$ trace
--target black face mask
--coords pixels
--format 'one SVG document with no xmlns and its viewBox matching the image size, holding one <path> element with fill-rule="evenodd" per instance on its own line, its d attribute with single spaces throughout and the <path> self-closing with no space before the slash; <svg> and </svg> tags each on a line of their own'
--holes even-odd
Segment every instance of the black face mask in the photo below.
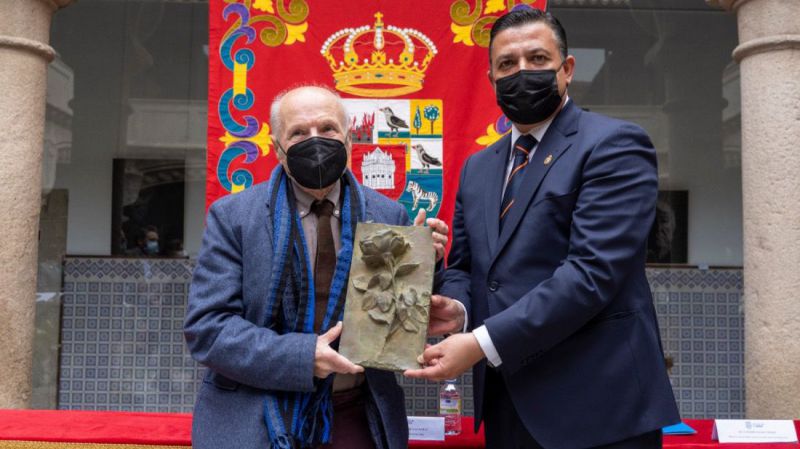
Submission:
<svg viewBox="0 0 800 449">
<path fill-rule="evenodd" d="M 546 119 L 555 112 L 562 100 L 558 87 L 556 74 L 558 70 L 521 70 L 514 74 L 496 80 L 496 92 L 497 102 L 503 112 L 511 122 L 521 124 L 531 124 L 538 123 Z"/>
<path fill-rule="evenodd" d="M 347 163 L 347 151 L 344 143 L 339 140 L 315 136 L 290 146 L 285 152 L 289 172 L 295 181 L 303 187 L 312 190 L 321 190 L 334 184 L 344 173 Z"/>
</svg>

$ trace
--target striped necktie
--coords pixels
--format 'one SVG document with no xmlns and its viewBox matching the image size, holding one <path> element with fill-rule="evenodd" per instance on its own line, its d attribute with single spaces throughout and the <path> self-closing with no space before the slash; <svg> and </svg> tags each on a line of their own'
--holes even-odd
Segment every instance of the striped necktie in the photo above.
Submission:
<svg viewBox="0 0 800 449">
<path fill-rule="evenodd" d="M 519 187 L 522 181 L 524 169 L 528 164 L 528 157 L 532 148 L 537 144 L 536 138 L 528 134 L 524 134 L 519 137 L 512 148 L 514 156 L 512 168 L 509 174 L 501 205 L 500 224 L 500 230 L 502 231 L 505 219 L 513 205 L 515 196 L 518 192 Z"/>
</svg>

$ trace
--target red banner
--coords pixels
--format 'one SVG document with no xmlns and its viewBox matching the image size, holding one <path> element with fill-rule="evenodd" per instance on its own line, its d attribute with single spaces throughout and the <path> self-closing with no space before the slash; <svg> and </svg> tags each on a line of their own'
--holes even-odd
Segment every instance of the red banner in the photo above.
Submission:
<svg viewBox="0 0 800 449">
<path fill-rule="evenodd" d="M 312 83 L 330 86 L 340 93 L 348 110 L 351 136 L 354 142 L 351 166 L 359 181 L 403 203 L 413 218 L 419 208 L 450 221 L 461 166 L 467 156 L 500 138 L 511 127 L 497 106 L 487 75 L 489 30 L 498 17 L 514 8 L 533 7 L 545 9 L 546 0 L 473 0 L 400 1 L 210 0 L 209 116 L 207 170 L 207 206 L 223 195 L 235 193 L 266 179 L 276 163 L 269 128 L 269 107 L 276 94 L 294 85 Z"/>
</svg>

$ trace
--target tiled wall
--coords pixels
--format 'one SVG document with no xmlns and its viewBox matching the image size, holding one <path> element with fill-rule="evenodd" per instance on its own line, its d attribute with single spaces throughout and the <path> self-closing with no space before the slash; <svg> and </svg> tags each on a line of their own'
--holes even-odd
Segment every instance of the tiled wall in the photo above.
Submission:
<svg viewBox="0 0 800 449">
<path fill-rule="evenodd" d="M 192 267 L 189 262 L 176 260 L 73 258 L 66 261 L 62 319 L 61 361 L 59 387 L 59 408 L 64 409 L 189 412 L 191 408 L 203 370 L 188 355 L 182 335 L 182 324 Z"/>
<path fill-rule="evenodd" d="M 650 269 L 648 275 L 659 321 L 665 354 L 675 360 L 670 376 L 682 417 L 744 418 L 744 323 L 742 298 L 743 280 L 742 270 Z"/>
<path fill-rule="evenodd" d="M 134 259 L 70 258 L 66 261 L 61 334 L 62 341 L 59 392 L 59 409 L 127 410 L 187 412 L 191 409 L 202 372 L 186 352 L 181 330 L 192 266 L 191 261 Z M 653 268 L 648 273 L 656 304 L 666 354 L 674 359 L 671 377 L 682 415 L 686 417 L 738 418 L 744 415 L 743 359 L 742 270 L 712 270 Z M 423 415 L 436 414 L 439 385 L 398 377 L 406 392 L 408 414 Z M 472 413 L 471 374 L 462 377 L 466 413 Z"/>
</svg>

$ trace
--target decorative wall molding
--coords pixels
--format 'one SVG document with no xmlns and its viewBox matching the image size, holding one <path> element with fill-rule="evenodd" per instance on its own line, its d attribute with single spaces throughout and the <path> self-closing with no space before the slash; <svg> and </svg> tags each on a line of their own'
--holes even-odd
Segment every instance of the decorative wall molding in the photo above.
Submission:
<svg viewBox="0 0 800 449">
<path fill-rule="evenodd" d="M 732 54 L 735 61 L 740 62 L 746 57 L 761 53 L 788 50 L 795 50 L 800 49 L 800 35 L 785 34 L 783 35 L 777 35 L 769 36 L 753 39 L 741 44 L 735 48 Z"/>
<path fill-rule="evenodd" d="M 55 57 L 56 53 L 52 47 L 46 44 L 33 40 L 25 38 L 12 36 L 0 36 L 0 47 L 5 47 L 29 52 L 41 57 L 48 62 L 52 61 Z"/>
</svg>

